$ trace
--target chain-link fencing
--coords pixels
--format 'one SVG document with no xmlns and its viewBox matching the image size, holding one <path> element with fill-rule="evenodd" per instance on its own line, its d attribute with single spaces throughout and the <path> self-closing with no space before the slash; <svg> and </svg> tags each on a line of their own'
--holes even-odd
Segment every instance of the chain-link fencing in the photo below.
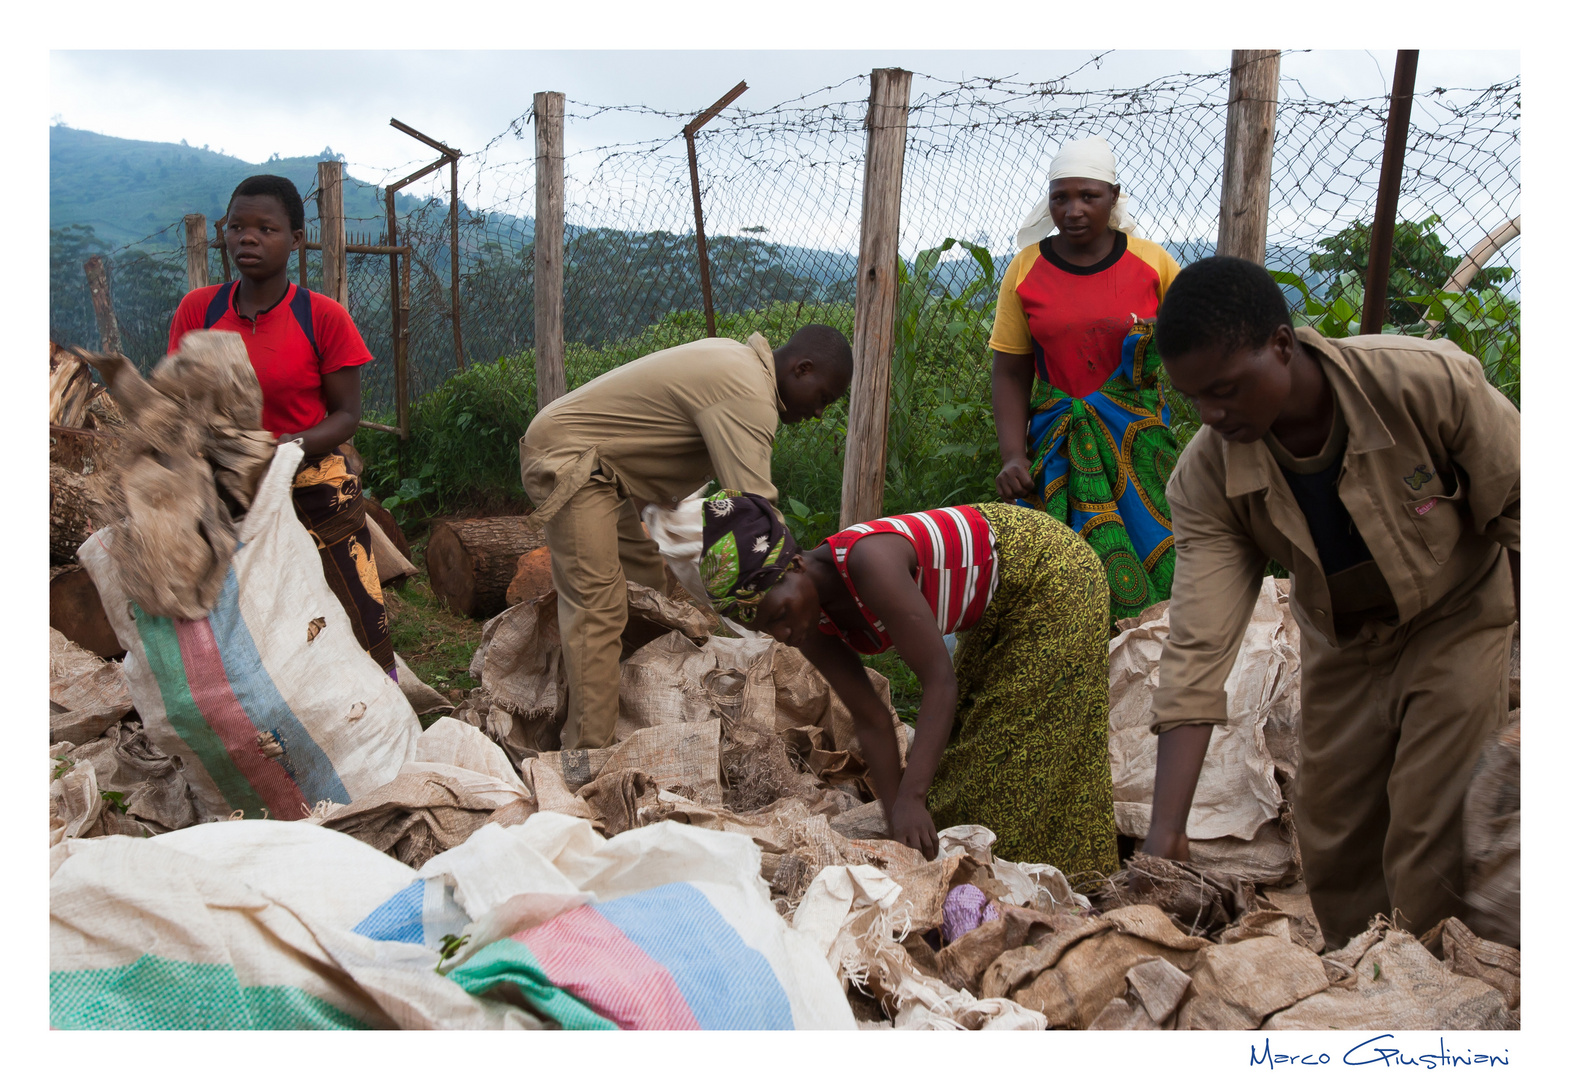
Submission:
<svg viewBox="0 0 1570 1080">
<path fill-rule="evenodd" d="M 899 511 L 986 496 L 997 465 L 990 405 L 988 339 L 998 282 L 1015 251 L 1014 230 L 1044 192 L 1050 158 L 1063 141 L 1097 133 L 1112 143 L 1138 231 L 1186 263 L 1214 252 L 1224 158 L 1229 71 L 1165 76 L 1135 88 L 1085 91 L 1054 82 L 913 76 L 901 195 L 901 286 L 891 412 L 886 509 Z M 777 345 L 809 321 L 852 331 L 869 76 L 860 76 L 772 107 L 750 110 L 745 95 L 696 133 L 696 150 L 718 333 L 740 339 L 757 330 Z M 682 112 L 568 101 L 566 109 L 564 311 L 568 388 L 646 352 L 703 337 L 705 326 Z M 448 386 L 442 406 L 510 450 L 532 412 L 534 133 L 532 112 L 459 161 L 459 319 L 471 393 L 464 398 L 452 326 L 450 230 L 445 170 L 407 189 L 410 210 L 400 213 L 399 242 L 411 246 L 408 358 L 417 429 L 426 399 Z M 1398 214 L 1386 325 L 1453 337 L 1484 361 L 1497 385 L 1519 398 L 1519 238 L 1507 241 L 1456 296 L 1441 293 L 1468 252 L 1519 214 L 1519 79 L 1480 89 L 1429 88 L 1414 97 Z M 1356 329 L 1385 135 L 1386 97 L 1322 100 L 1285 78 L 1280 85 L 1267 232 L 1267 260 L 1296 310 L 1333 334 Z M 810 539 L 837 519 L 846 425 L 843 402 L 823 418 L 782 432 L 773 467 L 797 527 Z M 155 359 L 185 276 L 179 229 L 172 224 L 156 241 L 111 256 L 123 338 L 136 360 Z M 377 360 L 364 378 L 367 413 L 388 414 L 393 400 L 389 256 L 349 255 L 349 307 Z M 385 243 L 385 219 L 349 220 L 350 243 Z M 630 115 L 666 133 L 641 141 L 615 141 Z M 81 298 L 60 297 L 61 321 L 87 302 Z M 481 417 L 491 399 L 509 403 Z"/>
</svg>

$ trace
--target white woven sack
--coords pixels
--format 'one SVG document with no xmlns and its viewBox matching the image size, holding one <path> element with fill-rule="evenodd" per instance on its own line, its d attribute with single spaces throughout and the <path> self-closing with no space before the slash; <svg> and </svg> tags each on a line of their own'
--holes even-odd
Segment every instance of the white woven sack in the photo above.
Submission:
<svg viewBox="0 0 1570 1080">
<path fill-rule="evenodd" d="M 295 442 L 280 446 L 239 529 L 239 544 L 216 607 L 202 620 L 174 620 L 134 611 L 121 586 L 113 556 L 114 528 L 99 529 L 77 553 L 97 588 L 125 655 L 124 670 L 149 740 L 166 754 L 179 757 L 205 816 L 211 820 L 241 810 L 247 817 L 302 818 L 321 800 L 345 804 L 391 780 L 413 755 L 421 727 L 404 694 L 357 643 L 349 618 L 327 584 L 314 542 L 294 513 L 290 486 L 304 452 Z"/>
</svg>

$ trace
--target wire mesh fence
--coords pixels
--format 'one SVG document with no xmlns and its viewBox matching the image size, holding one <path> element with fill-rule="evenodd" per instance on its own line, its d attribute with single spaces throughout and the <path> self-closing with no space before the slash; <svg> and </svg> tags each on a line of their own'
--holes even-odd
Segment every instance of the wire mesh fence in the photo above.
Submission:
<svg viewBox="0 0 1570 1080">
<path fill-rule="evenodd" d="M 900 511 L 986 495 L 998 463 L 990 416 L 988 335 L 998 281 L 1015 251 L 1014 230 L 1045 191 L 1050 158 L 1063 141 L 1099 133 L 1112 144 L 1139 233 L 1161 244 L 1182 264 L 1214 252 L 1224 158 L 1229 71 L 1167 76 L 1127 89 L 1075 91 L 1068 82 L 913 77 L 901 197 L 901 288 L 891 413 L 886 509 Z M 695 134 L 718 333 L 738 339 L 759 331 L 776 345 L 809 321 L 852 332 L 869 77 L 859 76 L 769 108 L 748 109 L 745 96 Z M 705 328 L 682 112 L 567 102 L 565 326 L 568 388 L 644 353 L 704 336 Z M 1499 385 L 1510 386 L 1519 372 L 1518 238 L 1491 253 L 1463 299 L 1436 297 L 1469 249 L 1519 213 L 1519 81 L 1481 88 L 1422 90 L 1414 99 L 1401 189 L 1387 325 L 1452 336 L 1484 360 Z M 444 172 L 411 187 L 398 238 L 410 246 L 409 353 L 411 396 L 419 403 L 445 384 L 459 366 L 452 323 L 461 322 L 464 358 L 471 366 L 508 358 L 510 378 L 532 395 L 534 120 L 528 112 L 459 163 L 459 305 L 450 300 L 452 247 Z M 1267 266 L 1282 273 L 1289 303 L 1335 333 L 1356 328 L 1385 134 L 1386 97 L 1322 100 L 1287 78 L 1280 85 L 1267 232 Z M 156 359 L 185 275 L 180 230 L 173 224 L 144 244 L 111 257 L 126 349 L 141 363 Z M 817 536 L 836 517 L 843 461 L 844 403 L 819 420 L 782 432 L 774 466 L 799 530 Z M 349 255 L 349 308 L 378 362 L 365 372 L 366 410 L 392 409 L 391 260 L 385 255 Z M 51 320 L 84 335 L 92 324 L 85 286 L 67 296 L 64 286 Z M 349 220 L 350 242 L 385 243 L 386 220 Z M 629 114 L 666 133 L 640 141 L 613 141 Z"/>
</svg>

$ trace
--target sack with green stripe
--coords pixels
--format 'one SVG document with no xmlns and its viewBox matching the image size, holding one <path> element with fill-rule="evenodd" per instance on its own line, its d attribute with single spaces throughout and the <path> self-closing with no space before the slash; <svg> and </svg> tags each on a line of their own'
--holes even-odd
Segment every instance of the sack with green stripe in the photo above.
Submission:
<svg viewBox="0 0 1570 1080">
<path fill-rule="evenodd" d="M 319 801 L 346 803 L 392 780 L 403 763 L 412 757 L 421 726 L 401 690 L 358 644 L 348 617 L 326 582 L 315 544 L 294 513 L 290 488 L 304 452 L 297 443 L 280 446 L 237 533 L 239 542 L 215 607 L 202 619 L 188 620 L 149 615 L 127 599 L 114 563 L 115 527 L 95 531 L 77 552 L 98 590 L 106 613 L 125 653 L 124 671 L 149 740 L 166 754 L 180 757 L 204 817 L 213 820 L 241 810 L 246 817 L 303 818 Z"/>
</svg>

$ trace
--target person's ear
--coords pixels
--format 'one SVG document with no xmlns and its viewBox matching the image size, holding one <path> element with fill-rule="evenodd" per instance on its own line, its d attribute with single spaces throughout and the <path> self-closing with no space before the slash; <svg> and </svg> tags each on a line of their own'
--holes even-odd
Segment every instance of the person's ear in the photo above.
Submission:
<svg viewBox="0 0 1570 1080">
<path fill-rule="evenodd" d="M 1284 364 L 1290 363 L 1294 353 L 1296 340 L 1290 325 L 1282 324 L 1277 329 L 1271 339 L 1271 347 L 1277 359 Z"/>
<path fill-rule="evenodd" d="M 815 363 L 808 357 L 801 357 L 792 364 L 791 370 L 793 375 L 798 379 L 802 379 L 810 375 L 815 369 Z"/>
<path fill-rule="evenodd" d="M 786 573 L 801 573 L 805 571 L 804 559 L 802 553 L 798 552 L 791 557 L 787 567 Z"/>
<path fill-rule="evenodd" d="M 296 229 L 291 232 L 292 240 L 290 251 L 296 251 L 300 249 L 301 245 L 305 243 L 306 233 L 304 229 Z"/>
</svg>

